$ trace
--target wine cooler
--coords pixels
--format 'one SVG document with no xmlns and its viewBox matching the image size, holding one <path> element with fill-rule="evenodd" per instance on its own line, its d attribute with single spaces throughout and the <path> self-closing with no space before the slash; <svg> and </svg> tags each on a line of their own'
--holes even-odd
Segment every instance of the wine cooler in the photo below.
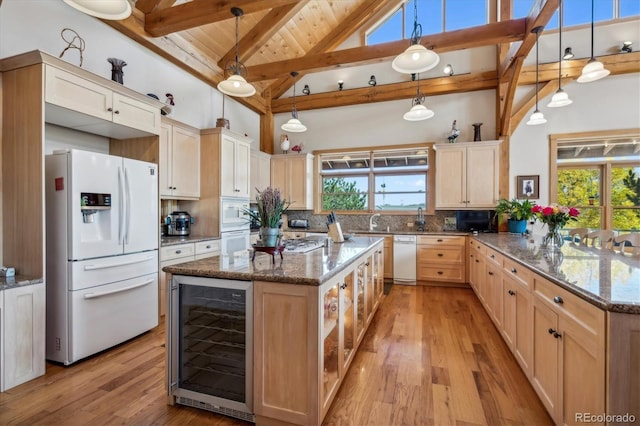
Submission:
<svg viewBox="0 0 640 426">
<path fill-rule="evenodd" d="M 254 422 L 252 401 L 253 383 L 252 371 L 253 347 L 253 315 L 252 282 L 175 275 L 172 279 L 171 284 L 169 318 L 168 379 L 170 395 L 174 397 L 176 403 L 203 409 Z"/>
</svg>

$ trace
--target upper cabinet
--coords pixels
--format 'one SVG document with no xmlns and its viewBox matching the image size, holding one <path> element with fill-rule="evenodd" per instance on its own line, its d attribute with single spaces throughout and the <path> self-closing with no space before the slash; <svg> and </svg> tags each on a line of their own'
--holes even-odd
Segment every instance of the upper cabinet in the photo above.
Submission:
<svg viewBox="0 0 640 426">
<path fill-rule="evenodd" d="M 436 144 L 436 209 L 447 209 L 494 208 L 499 198 L 499 179 L 500 141 L 483 141 L 481 142 L 445 144 Z"/>
<path fill-rule="evenodd" d="M 159 192 L 161 198 L 174 199 L 192 199 L 200 197 L 200 135 L 198 130 L 172 120 L 164 119 L 161 126 L 159 146 Z"/>
<path fill-rule="evenodd" d="M 221 196 L 225 197 L 246 198 L 250 198 L 250 141 L 244 137 L 225 132 L 220 135 L 220 173 Z"/>
<path fill-rule="evenodd" d="M 258 191 L 261 191 L 270 185 L 271 174 L 271 167 L 270 163 L 271 159 L 271 155 L 255 149 L 251 150 L 250 159 L 250 200 L 254 201 L 258 195 Z"/>
<path fill-rule="evenodd" d="M 291 202 L 290 210 L 313 210 L 313 155 L 309 154 L 281 154 L 271 156 L 271 187 L 279 188 L 285 199 Z"/>
</svg>

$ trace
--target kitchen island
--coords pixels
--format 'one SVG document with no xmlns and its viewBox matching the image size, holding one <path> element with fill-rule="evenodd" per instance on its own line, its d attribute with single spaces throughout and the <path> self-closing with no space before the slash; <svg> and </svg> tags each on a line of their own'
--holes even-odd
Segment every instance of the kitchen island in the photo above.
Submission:
<svg viewBox="0 0 640 426">
<path fill-rule="evenodd" d="M 253 338 L 247 341 L 247 357 L 253 361 L 253 367 L 247 367 L 247 374 L 252 374 L 253 392 L 247 391 L 246 403 L 254 415 L 257 424 L 284 423 L 312 425 L 321 424 L 340 386 L 383 296 L 383 239 L 375 237 L 356 237 L 342 243 L 337 243 L 305 253 L 285 253 L 282 261 L 277 255 L 274 263 L 271 255 L 258 252 L 253 262 L 248 252 L 236 257 L 218 256 L 162 268 L 166 272 L 172 274 L 177 282 L 185 277 L 248 284 L 253 301 L 252 314 L 245 317 L 253 326 Z M 167 330 L 176 327 L 178 304 L 171 296 Z M 169 402 L 184 403 L 174 395 L 175 377 L 169 374 Z M 215 404 L 203 395 L 203 402 L 209 402 L 208 409 Z M 173 339 L 170 331 L 167 344 L 170 349 Z M 178 361 L 169 357 L 169 367 Z"/>
<path fill-rule="evenodd" d="M 637 256 L 566 242 L 559 251 L 542 247 L 540 236 L 524 236 L 502 233 L 477 235 L 470 239 L 469 261 L 471 285 L 554 421 L 558 424 L 586 422 L 631 424 L 640 417 L 640 338 L 640 260 Z"/>
</svg>

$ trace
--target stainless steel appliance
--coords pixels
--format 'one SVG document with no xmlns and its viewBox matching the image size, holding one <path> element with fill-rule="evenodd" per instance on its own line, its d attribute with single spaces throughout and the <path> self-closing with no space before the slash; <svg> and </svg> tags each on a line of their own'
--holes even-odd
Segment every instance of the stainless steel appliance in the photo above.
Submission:
<svg viewBox="0 0 640 426">
<path fill-rule="evenodd" d="M 288 221 L 288 227 L 294 229 L 300 229 L 304 228 L 305 229 L 309 228 L 309 220 L 307 219 L 292 219 Z"/>
<path fill-rule="evenodd" d="M 165 220 L 167 227 L 167 235 L 172 236 L 190 236 L 190 231 L 191 217 L 188 212 L 182 211 L 175 211 L 169 214 Z"/>
<path fill-rule="evenodd" d="M 322 247 L 325 245 L 324 241 L 328 238 L 325 236 L 321 236 L 323 237 L 310 238 L 290 239 L 285 241 L 285 252 L 296 253 L 303 253 Z"/>
<path fill-rule="evenodd" d="M 174 397 L 176 403 L 195 407 L 254 422 L 252 394 L 253 390 L 253 297 L 252 282 L 174 275 L 171 282 L 169 321 L 168 374 L 169 394 Z"/>
</svg>

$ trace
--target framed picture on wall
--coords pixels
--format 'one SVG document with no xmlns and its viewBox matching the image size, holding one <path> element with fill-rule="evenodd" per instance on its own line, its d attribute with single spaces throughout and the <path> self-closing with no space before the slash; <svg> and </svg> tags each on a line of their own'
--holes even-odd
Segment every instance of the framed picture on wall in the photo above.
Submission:
<svg viewBox="0 0 640 426">
<path fill-rule="evenodd" d="M 539 175 L 532 175 L 528 176 L 517 176 L 516 191 L 516 196 L 520 199 L 524 198 L 531 199 L 535 199 L 539 198 Z"/>
</svg>

